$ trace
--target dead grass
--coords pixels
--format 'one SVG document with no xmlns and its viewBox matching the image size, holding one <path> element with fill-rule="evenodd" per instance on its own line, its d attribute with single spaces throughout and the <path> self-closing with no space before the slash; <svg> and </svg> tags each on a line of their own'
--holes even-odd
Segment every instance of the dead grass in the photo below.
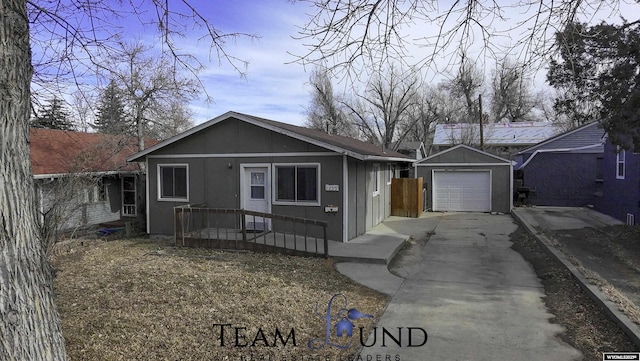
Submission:
<svg viewBox="0 0 640 361">
<path fill-rule="evenodd" d="M 72 247 L 55 258 L 54 265 L 58 270 L 55 282 L 56 300 L 62 321 L 67 350 L 71 360 L 231 360 L 256 359 L 287 360 L 315 355 L 323 360 L 345 360 L 359 350 L 359 331 L 355 330 L 353 339 L 333 339 L 337 344 L 353 343 L 350 348 L 343 350 L 328 346 L 316 351 L 310 350 L 306 343 L 313 338 L 325 338 L 326 322 L 313 313 L 317 302 L 323 315 L 328 301 L 334 294 L 341 293 L 347 297 L 348 306 L 379 317 L 388 301 L 386 297 L 357 284 L 336 272 L 331 262 L 326 260 L 251 253 L 238 253 L 165 247 L 143 240 L 112 241 L 83 247 Z M 251 343 L 258 338 L 255 346 L 235 347 L 235 329 L 226 327 L 223 347 L 220 340 L 220 327 L 213 324 L 231 324 L 240 328 L 240 343 Z M 291 338 L 285 345 L 279 340 L 272 348 L 276 328 L 286 337 L 294 329 L 296 346 Z M 363 326 L 367 335 L 375 320 L 356 320 L 356 327 Z M 266 341 L 260 336 L 259 327 L 264 334 Z"/>
</svg>

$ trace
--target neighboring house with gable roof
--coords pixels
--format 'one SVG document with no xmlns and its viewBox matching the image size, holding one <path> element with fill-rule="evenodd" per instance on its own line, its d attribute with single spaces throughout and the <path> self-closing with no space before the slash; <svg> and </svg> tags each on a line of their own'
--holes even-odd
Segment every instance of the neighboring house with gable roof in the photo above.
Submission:
<svg viewBox="0 0 640 361">
<path fill-rule="evenodd" d="M 607 136 L 603 137 L 604 148 L 601 169 L 602 191 L 598 193 L 595 199 L 595 209 L 600 212 L 604 213 L 630 225 L 638 224 L 640 215 L 640 147 L 636 147 L 630 142 L 627 143 L 625 149 L 611 143 Z"/>
<path fill-rule="evenodd" d="M 174 234 L 174 207 L 204 203 L 208 208 L 234 208 L 324 221 L 328 222 L 327 237 L 332 240 L 347 241 L 366 232 L 390 215 L 390 183 L 400 168 L 408 168 L 413 160 L 405 155 L 385 149 L 380 146 L 346 137 L 235 112 L 228 112 L 127 158 L 131 162 L 143 162 L 147 171 L 147 232 L 151 234 Z"/>
<path fill-rule="evenodd" d="M 515 154 L 521 150 L 541 142 L 552 137 L 561 132 L 561 127 L 548 122 L 514 122 L 512 123 L 493 123 L 483 124 L 482 132 L 483 146 L 484 151 L 509 159 Z M 436 127 L 431 152 L 432 154 L 452 147 L 459 144 L 469 145 L 475 147 L 479 147 L 481 143 L 480 128 L 479 124 L 460 123 L 458 124 L 437 124 Z"/>
<path fill-rule="evenodd" d="M 517 183 L 516 192 L 520 188 L 519 195 L 526 196 L 526 203 L 543 206 L 582 206 L 593 205 L 597 194 L 601 192 L 602 178 L 602 162 L 604 147 L 602 139 L 605 132 L 596 121 L 556 136 L 521 151 L 516 156 Z"/>
<path fill-rule="evenodd" d="M 47 217 L 56 217 L 54 221 L 57 230 L 64 231 L 72 230 L 120 220 L 124 218 L 135 220 L 144 209 L 144 185 L 140 176 L 141 170 L 138 164 L 128 164 L 125 158 L 137 151 L 137 141 L 133 138 L 120 135 L 112 135 L 34 128 L 30 128 L 30 154 L 37 201 L 42 221 Z"/>
</svg>

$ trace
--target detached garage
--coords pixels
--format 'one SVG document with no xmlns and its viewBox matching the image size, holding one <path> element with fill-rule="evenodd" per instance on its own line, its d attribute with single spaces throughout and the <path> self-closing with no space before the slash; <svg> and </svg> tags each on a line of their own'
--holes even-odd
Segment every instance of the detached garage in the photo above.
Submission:
<svg viewBox="0 0 640 361">
<path fill-rule="evenodd" d="M 465 145 L 459 145 L 428 157 L 415 163 L 415 173 L 417 177 L 422 177 L 426 188 L 426 196 L 425 208 L 434 211 L 502 212 L 507 213 L 511 211 L 513 196 L 513 166 L 511 161 Z"/>
</svg>

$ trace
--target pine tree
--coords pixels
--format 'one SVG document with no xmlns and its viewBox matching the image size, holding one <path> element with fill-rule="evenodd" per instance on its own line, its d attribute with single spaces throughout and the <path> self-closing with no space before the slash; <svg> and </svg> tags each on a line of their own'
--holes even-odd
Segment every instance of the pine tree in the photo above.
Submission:
<svg viewBox="0 0 640 361">
<path fill-rule="evenodd" d="M 69 113 L 64 105 L 64 101 L 58 97 L 54 96 L 52 100 L 47 104 L 41 107 L 34 118 L 31 121 L 31 127 L 50 129 L 67 130 L 74 130 L 75 126 L 69 118 Z"/>
<path fill-rule="evenodd" d="M 101 133 L 114 134 L 133 134 L 133 128 L 130 122 L 126 118 L 125 106 L 122 97 L 122 92 L 118 87 L 115 81 L 111 80 L 108 85 L 104 90 L 99 101 L 94 127 Z"/>
</svg>

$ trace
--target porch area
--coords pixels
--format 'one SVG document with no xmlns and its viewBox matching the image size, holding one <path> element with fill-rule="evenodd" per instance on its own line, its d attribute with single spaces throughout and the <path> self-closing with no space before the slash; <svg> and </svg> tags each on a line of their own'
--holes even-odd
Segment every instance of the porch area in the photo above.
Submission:
<svg viewBox="0 0 640 361">
<path fill-rule="evenodd" d="M 249 250 L 256 252 L 277 253 L 300 256 L 322 257 L 329 258 L 329 241 L 327 237 L 327 223 L 316 220 L 250 211 L 242 209 L 208 208 L 203 204 L 174 207 L 174 218 L 175 242 L 176 246 L 212 248 L 216 249 Z"/>
</svg>

